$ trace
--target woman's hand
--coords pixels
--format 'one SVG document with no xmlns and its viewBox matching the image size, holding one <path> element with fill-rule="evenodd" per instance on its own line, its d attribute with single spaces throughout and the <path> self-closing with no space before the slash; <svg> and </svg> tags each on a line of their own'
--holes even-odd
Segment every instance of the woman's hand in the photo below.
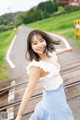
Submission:
<svg viewBox="0 0 80 120">
<path fill-rule="evenodd" d="M 67 48 L 66 47 L 66 52 L 70 52 L 74 49 L 71 47 Z"/>
<path fill-rule="evenodd" d="M 15 120 L 22 120 L 22 116 L 17 116 Z"/>
</svg>

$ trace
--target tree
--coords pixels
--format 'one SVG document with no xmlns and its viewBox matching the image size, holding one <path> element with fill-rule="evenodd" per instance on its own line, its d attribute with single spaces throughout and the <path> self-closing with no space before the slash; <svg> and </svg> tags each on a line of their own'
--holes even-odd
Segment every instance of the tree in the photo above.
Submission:
<svg viewBox="0 0 80 120">
<path fill-rule="evenodd" d="M 57 4 L 55 2 L 47 1 L 45 4 L 45 11 L 46 11 L 51 14 L 54 12 L 56 12 L 58 9 Z"/>
<path fill-rule="evenodd" d="M 45 7 L 44 9 L 45 6 L 45 2 L 40 2 L 42 3 L 38 4 L 37 9 L 39 9 L 43 11 L 45 11 Z"/>
</svg>

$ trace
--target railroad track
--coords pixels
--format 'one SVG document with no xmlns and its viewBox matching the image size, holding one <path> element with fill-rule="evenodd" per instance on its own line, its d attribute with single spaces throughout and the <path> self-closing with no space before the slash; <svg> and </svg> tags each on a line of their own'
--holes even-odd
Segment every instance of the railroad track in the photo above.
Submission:
<svg viewBox="0 0 80 120">
<path fill-rule="evenodd" d="M 61 69 L 60 73 L 63 79 L 64 79 L 64 83 L 66 95 L 68 102 L 74 109 L 73 112 L 75 111 L 75 108 L 77 106 L 78 106 L 79 108 L 79 109 L 76 110 L 80 111 L 80 107 L 79 105 L 77 105 L 75 105 L 76 106 L 74 108 L 74 104 L 72 106 L 72 102 L 73 103 L 76 101 L 79 101 L 80 103 L 80 60 L 75 60 L 77 61 L 70 62 L 70 63 L 65 65 L 61 67 Z M 7 87 L 3 89 L 0 89 L 0 97 L 4 96 L 6 93 L 6 91 L 8 91 L 12 89 L 14 86 L 15 88 L 15 97 L 14 102 L 8 104 L 8 103 L 5 105 L 0 107 L 0 111 L 6 110 L 7 108 L 14 107 L 14 115 L 15 117 L 18 110 L 23 94 L 27 86 L 28 82 L 29 81 L 25 81 L 25 82 L 17 84 L 16 85 Z M 24 113 L 23 118 L 24 116 L 24 120 L 28 120 L 29 117 L 32 113 L 34 109 L 36 104 L 41 100 L 42 92 L 42 87 L 40 83 L 38 81 L 38 83 L 35 89 L 33 96 L 32 95 L 31 99 L 28 104 L 27 108 Z M 80 118 L 80 115 L 76 111 L 75 115 L 76 117 L 76 114 L 77 113 Z M 76 104 L 77 104 L 79 103 L 76 102 Z M 78 120 L 77 117 L 76 120 Z"/>
</svg>

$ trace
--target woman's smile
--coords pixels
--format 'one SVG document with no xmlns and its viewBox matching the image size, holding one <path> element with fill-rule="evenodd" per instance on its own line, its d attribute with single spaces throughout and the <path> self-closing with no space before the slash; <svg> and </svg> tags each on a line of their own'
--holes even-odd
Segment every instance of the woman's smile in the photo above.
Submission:
<svg viewBox="0 0 80 120">
<path fill-rule="evenodd" d="M 44 53 L 45 50 L 47 45 L 46 41 L 39 35 L 34 35 L 33 39 L 32 40 L 32 47 L 33 51 L 37 53 L 37 54 L 41 54 Z"/>
<path fill-rule="evenodd" d="M 38 48 L 39 51 L 44 51 L 45 49 L 45 47 L 41 47 L 43 48 Z"/>
</svg>

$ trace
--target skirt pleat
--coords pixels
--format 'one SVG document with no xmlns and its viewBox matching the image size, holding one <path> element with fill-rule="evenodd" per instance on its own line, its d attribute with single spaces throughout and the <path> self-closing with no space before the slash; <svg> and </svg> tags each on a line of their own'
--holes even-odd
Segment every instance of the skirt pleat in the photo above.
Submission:
<svg viewBox="0 0 80 120">
<path fill-rule="evenodd" d="M 71 110 L 68 104 L 67 103 L 65 94 L 63 85 L 61 85 L 61 86 L 56 89 L 57 90 L 52 90 L 48 91 L 44 89 L 43 88 L 43 93 L 42 100 L 37 104 L 33 113 L 29 119 L 30 120 L 74 120 L 74 118 Z"/>
</svg>

